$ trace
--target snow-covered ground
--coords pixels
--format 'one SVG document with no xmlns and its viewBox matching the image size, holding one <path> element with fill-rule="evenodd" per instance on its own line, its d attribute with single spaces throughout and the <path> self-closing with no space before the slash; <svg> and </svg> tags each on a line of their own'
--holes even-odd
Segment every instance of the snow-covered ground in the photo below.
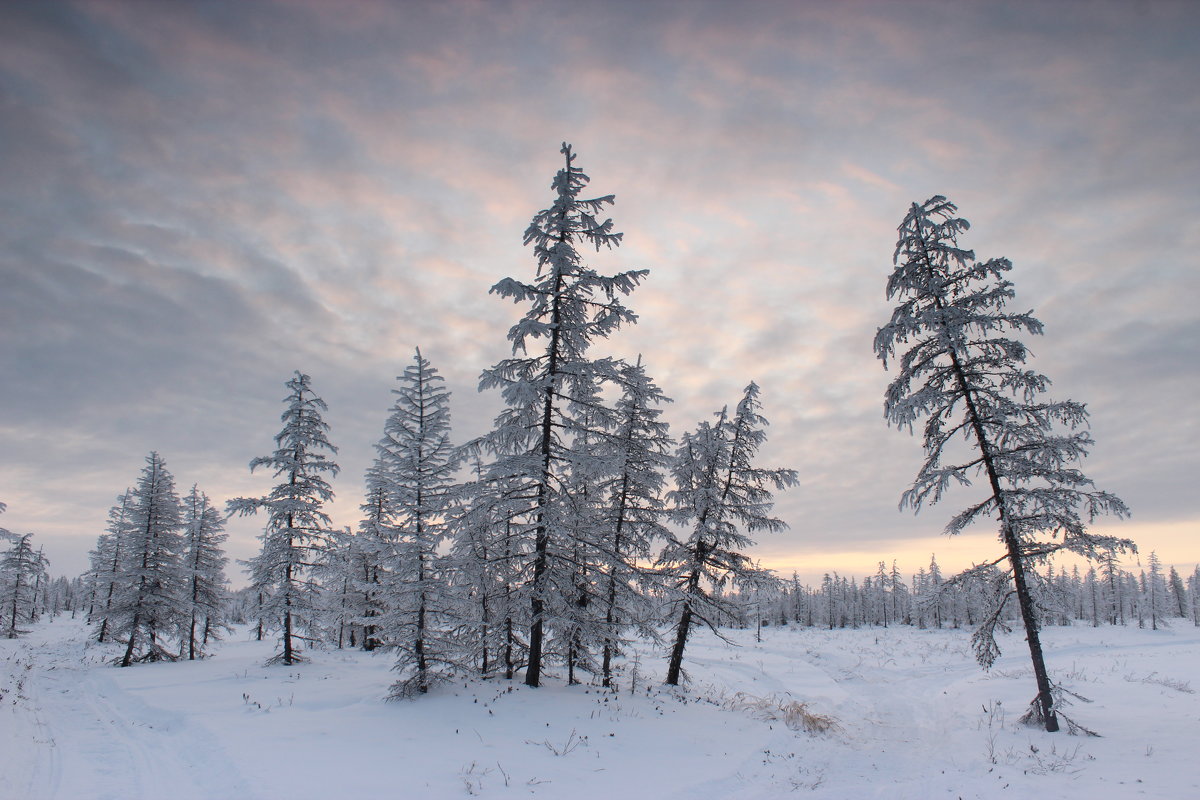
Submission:
<svg viewBox="0 0 1200 800">
<path fill-rule="evenodd" d="M 1005 654 L 990 673 L 981 672 L 968 653 L 966 632 L 898 628 L 838 631 L 765 629 L 761 644 L 747 631 L 733 632 L 737 648 L 699 631 L 687 655 L 694 682 L 685 693 L 660 687 L 663 660 L 646 651 L 636 662 L 638 681 L 613 693 L 591 686 L 565 687 L 557 676 L 537 691 L 503 681 L 454 686 L 415 701 L 382 702 L 391 680 L 390 656 L 352 651 L 314 651 L 311 663 L 296 667 L 262 667 L 271 645 L 247 640 L 242 630 L 206 661 L 113 668 L 114 648 L 84 644 L 87 629 L 79 622 L 62 619 L 38 625 L 25 639 L 0 642 L 0 796 L 6 800 L 185 798 L 269 799 L 523 797 L 635 800 L 642 798 L 996 798 L 1200 798 L 1200 685 L 1200 630 L 1182 622 L 1168 630 L 1049 628 L 1044 634 L 1052 671 L 1067 687 L 1094 700 L 1067 710 L 1103 738 L 1046 734 L 1015 722 L 1034 693 L 1023 642 L 1015 633 L 1001 640 Z M 811 712 L 836 719 L 837 728 L 822 735 L 793 730 L 758 707 L 781 703 L 803 701 Z"/>
</svg>

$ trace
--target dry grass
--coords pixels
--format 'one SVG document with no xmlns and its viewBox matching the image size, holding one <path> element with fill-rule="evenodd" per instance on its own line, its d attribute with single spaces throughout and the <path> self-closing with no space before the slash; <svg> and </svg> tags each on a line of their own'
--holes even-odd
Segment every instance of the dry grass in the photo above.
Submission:
<svg viewBox="0 0 1200 800">
<path fill-rule="evenodd" d="M 834 718 L 812 712 L 805 703 L 794 700 L 788 696 L 773 695 L 761 698 L 743 692 L 739 692 L 725 702 L 725 706 L 731 710 L 746 711 L 756 718 L 765 721 L 781 721 L 790 729 L 815 734 L 824 734 L 836 731 L 840 728 Z"/>
</svg>

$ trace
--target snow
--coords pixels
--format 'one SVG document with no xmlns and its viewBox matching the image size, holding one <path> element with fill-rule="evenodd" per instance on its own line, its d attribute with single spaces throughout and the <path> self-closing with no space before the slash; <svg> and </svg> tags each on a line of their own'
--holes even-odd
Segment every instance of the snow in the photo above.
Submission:
<svg viewBox="0 0 1200 800">
<path fill-rule="evenodd" d="M 503 681 L 451 685 L 413 701 L 383 702 L 393 678 L 391 654 L 354 651 L 309 651 L 310 664 L 264 667 L 275 642 L 253 642 L 242 628 L 205 661 L 111 667 L 117 646 L 84 644 L 88 629 L 79 621 L 60 619 L 35 625 L 24 639 L 0 641 L 0 797 L 10 800 L 159 797 L 264 800 L 375 796 L 393 798 L 776 798 L 792 795 L 817 798 L 1200 798 L 1200 769 L 1194 756 L 1200 739 L 1200 696 L 1190 684 L 1200 660 L 1200 630 L 1183 621 L 1164 631 L 1109 627 L 1047 628 L 1043 638 L 1053 676 L 1094 703 L 1078 702 L 1066 711 L 1103 738 L 1048 734 L 1015 722 L 1035 690 L 1019 635 L 1001 636 L 1004 654 L 990 673 L 979 670 L 970 657 L 967 631 L 903 629 L 835 630 L 766 628 L 759 644 L 751 631 L 732 631 L 736 648 L 700 631 L 689 644 L 686 666 L 695 680 L 684 692 L 663 688 L 663 654 L 646 651 L 626 666 L 621 692 L 564 684 L 558 675 L 538 690 Z M 752 699 L 804 702 L 810 712 L 835 718 L 838 728 L 822 735 L 793 730 L 753 705 Z M 639 676 L 635 691 L 628 684 L 635 662 Z"/>
</svg>

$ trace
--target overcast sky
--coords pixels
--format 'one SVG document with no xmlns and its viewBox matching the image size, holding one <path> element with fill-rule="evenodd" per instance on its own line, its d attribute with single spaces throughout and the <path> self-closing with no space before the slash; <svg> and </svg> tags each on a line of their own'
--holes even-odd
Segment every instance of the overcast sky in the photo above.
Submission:
<svg viewBox="0 0 1200 800">
<path fill-rule="evenodd" d="M 617 195 L 611 213 L 625 246 L 589 258 L 601 273 L 648 267 L 651 276 L 627 301 L 642 319 L 593 351 L 644 359 L 673 403 L 665 413 L 678 436 L 758 381 L 771 431 L 763 465 L 797 468 L 802 484 L 777 499 L 790 532 L 760 538 L 762 563 L 812 579 L 831 569 L 860 576 L 891 557 L 913 573 L 935 553 L 946 570 L 998 553 L 994 530 L 947 540 L 942 526 L 974 496 L 966 490 L 914 517 L 896 504 L 921 462 L 920 440 L 885 425 L 880 402 L 889 377 L 870 349 L 891 309 L 883 297 L 898 225 L 910 203 L 944 193 L 974 225 L 964 242 L 982 257 L 1010 257 L 1020 310 L 1032 308 L 1046 325 L 1032 365 L 1054 380 L 1053 396 L 1087 402 L 1097 443 L 1084 471 L 1131 506 L 1134 518 L 1100 524 L 1187 569 L 1199 557 L 1200 397 L 1200 4 L 1189 2 L 349 2 L 7 2 L 0 4 L 0 495 L 9 507 L 0 526 L 38 535 L 57 575 L 81 573 L 110 506 L 157 449 L 185 492 L 195 482 L 217 501 L 269 491 L 270 474 L 249 474 L 249 459 L 271 452 L 291 371 L 310 373 L 340 450 L 334 521 L 355 526 L 365 470 L 389 407 L 394 382 L 418 346 L 448 380 L 459 441 L 488 430 L 499 399 L 476 391 L 480 371 L 509 354 L 506 332 L 523 310 L 487 292 L 501 277 L 530 278 L 535 263 L 520 238 L 533 213 L 549 205 L 561 141 L 572 142 L 595 193 Z M 259 521 L 231 522 L 230 555 L 252 555 Z"/>
</svg>

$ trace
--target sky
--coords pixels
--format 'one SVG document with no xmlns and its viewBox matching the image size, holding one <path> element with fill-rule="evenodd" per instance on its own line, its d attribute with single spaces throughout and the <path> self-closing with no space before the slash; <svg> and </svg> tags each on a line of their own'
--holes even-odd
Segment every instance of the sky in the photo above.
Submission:
<svg viewBox="0 0 1200 800">
<path fill-rule="evenodd" d="M 786 575 L 869 574 L 885 559 L 911 574 L 935 555 L 945 571 L 1000 554 L 994 529 L 945 538 L 942 527 L 975 496 L 967 488 L 916 516 L 896 506 L 923 458 L 919 439 L 885 424 L 881 396 L 890 377 L 872 352 L 872 338 L 891 312 L 884 294 L 898 227 L 910 204 L 941 193 L 973 224 L 962 242 L 983 257 L 1009 257 L 1018 307 L 1046 323 L 1030 365 L 1052 378 L 1051 396 L 1087 403 L 1096 443 L 1083 470 L 1133 509 L 1130 520 L 1100 519 L 1093 529 L 1128 537 L 1188 572 L 1199 558 L 1200 196 L 1200 5 L 1186 2 L 342 2 L 8 2 L 0 4 L 0 375 L 0 526 L 37 535 L 56 574 L 79 574 L 117 496 L 134 483 L 150 450 L 160 451 L 183 494 L 195 482 L 216 501 L 268 493 L 272 477 L 247 463 L 273 450 L 288 377 L 301 369 L 325 401 L 341 468 L 331 512 L 337 524 L 356 526 L 363 482 L 399 376 L 418 346 L 447 380 L 458 441 L 483 434 L 501 407 L 495 392 L 478 393 L 479 373 L 511 353 L 506 334 L 523 309 L 488 293 L 502 277 L 531 278 L 536 264 L 521 235 L 535 212 L 548 206 L 561 143 L 571 141 L 596 195 L 615 194 L 611 215 L 624 245 L 588 258 L 597 271 L 651 270 L 628 301 L 640 322 L 595 345 L 592 353 L 643 359 L 672 402 L 664 414 L 678 437 L 758 382 L 770 430 L 761 465 L 797 469 L 801 483 L 776 498 L 788 532 L 762 535 L 753 556 Z M 256 551 L 261 519 L 231 520 L 229 555 L 245 559 Z"/>
</svg>

